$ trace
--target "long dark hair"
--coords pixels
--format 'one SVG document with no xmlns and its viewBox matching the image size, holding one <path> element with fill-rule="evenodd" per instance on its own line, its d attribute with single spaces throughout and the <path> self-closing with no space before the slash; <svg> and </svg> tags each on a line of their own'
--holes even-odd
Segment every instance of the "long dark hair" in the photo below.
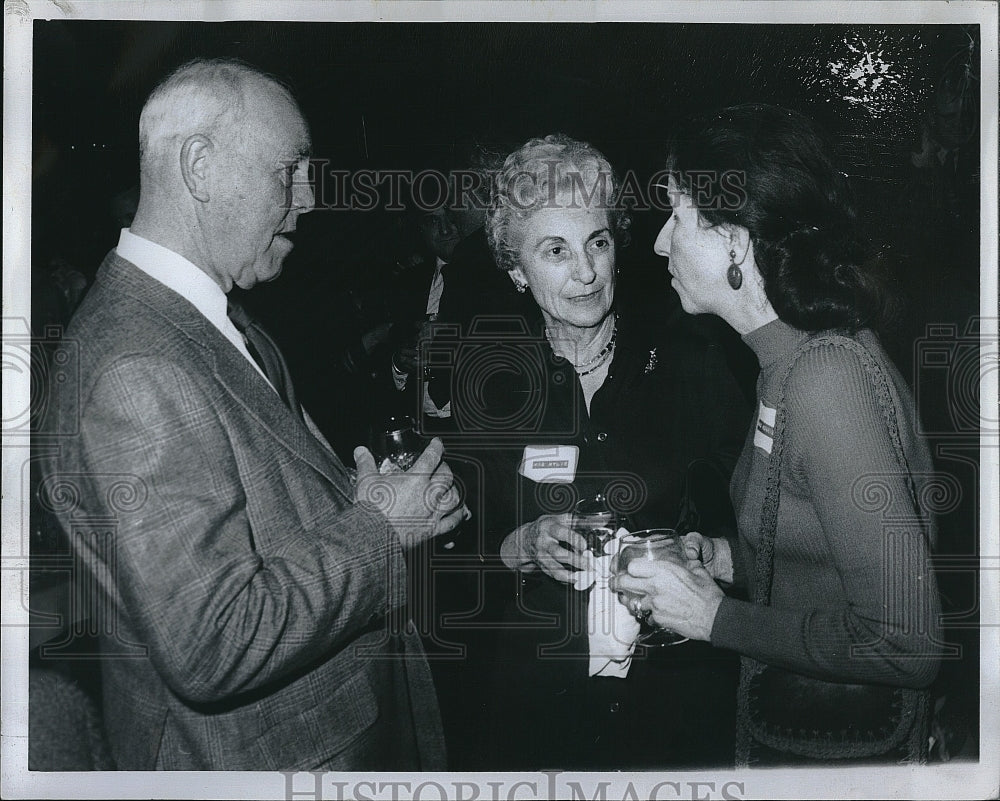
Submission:
<svg viewBox="0 0 1000 801">
<path fill-rule="evenodd" d="M 754 104 L 737 106 L 691 120 L 670 144 L 667 168 L 682 191 L 691 195 L 703 220 L 710 224 L 735 224 L 748 229 L 767 297 L 782 320 L 805 331 L 835 328 L 851 330 L 880 324 L 886 311 L 886 295 L 881 267 L 858 228 L 856 206 L 848 178 L 834 162 L 833 149 L 825 134 L 809 118 L 795 111 L 767 105 Z"/>
</svg>

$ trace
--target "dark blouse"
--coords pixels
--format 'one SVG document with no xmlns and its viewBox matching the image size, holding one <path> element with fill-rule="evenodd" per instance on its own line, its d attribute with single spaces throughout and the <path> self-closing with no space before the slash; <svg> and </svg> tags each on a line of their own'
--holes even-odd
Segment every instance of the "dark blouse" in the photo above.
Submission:
<svg viewBox="0 0 1000 801">
<path fill-rule="evenodd" d="M 686 511 L 690 527 L 706 532 L 734 524 L 727 484 L 751 418 L 750 404 L 728 368 L 725 351 L 713 335 L 713 320 L 677 314 L 652 318 L 621 314 L 616 349 L 606 380 L 593 397 L 589 415 L 575 371 L 534 331 L 520 339 L 517 359 L 511 351 L 505 363 L 521 365 L 504 373 L 482 369 L 494 379 L 479 387 L 457 417 L 467 433 L 471 424 L 496 425 L 496 436 L 480 452 L 485 491 L 481 506 L 489 547 L 495 554 L 501 540 L 516 527 L 546 514 L 570 511 L 575 500 L 601 491 L 630 518 L 630 528 L 672 527 Z M 523 574 L 517 598 L 507 598 L 508 608 L 492 667 L 490 728 L 498 735 L 489 745 L 492 766 L 507 769 L 555 767 L 605 769 L 721 765 L 731 758 L 735 680 L 734 658 L 698 642 L 636 655 L 627 679 L 587 677 L 587 596 L 537 571 Z M 517 473 L 526 445 L 579 447 L 579 460 L 574 483 L 537 483 Z M 691 508 L 681 509 L 689 464 L 697 484 L 689 494 L 701 520 L 691 520 Z M 461 375 L 475 372 L 458 366 L 454 411 L 463 408 Z M 492 347 L 494 364 L 501 364 L 495 345 L 484 345 L 478 358 L 485 369 Z M 504 420 L 518 422 L 516 429 L 499 425 Z"/>
</svg>

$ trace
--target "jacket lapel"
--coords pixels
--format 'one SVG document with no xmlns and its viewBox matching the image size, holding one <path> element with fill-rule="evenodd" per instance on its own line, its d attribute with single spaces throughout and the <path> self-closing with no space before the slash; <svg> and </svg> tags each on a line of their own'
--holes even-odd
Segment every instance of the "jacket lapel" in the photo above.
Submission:
<svg viewBox="0 0 1000 801">
<path fill-rule="evenodd" d="M 163 318 L 167 323 L 203 349 L 207 361 L 214 375 L 241 408 L 284 447 L 328 479 L 348 503 L 353 502 L 347 471 L 335 453 L 313 435 L 304 422 L 296 417 L 266 380 L 217 328 L 183 297 L 146 274 L 113 251 L 105 263 L 107 270 L 105 279 L 116 284 L 116 291 L 125 292 Z"/>
</svg>

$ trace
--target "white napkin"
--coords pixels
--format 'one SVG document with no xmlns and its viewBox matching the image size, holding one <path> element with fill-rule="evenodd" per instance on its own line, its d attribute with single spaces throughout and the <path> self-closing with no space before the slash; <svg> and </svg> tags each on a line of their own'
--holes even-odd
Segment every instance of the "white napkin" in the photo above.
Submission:
<svg viewBox="0 0 1000 801">
<path fill-rule="evenodd" d="M 617 598 L 617 594 L 609 588 L 612 561 L 618 545 L 617 539 L 629 532 L 621 527 L 613 539 L 604 544 L 605 556 L 593 558 L 592 567 L 577 577 L 576 588 L 584 591 L 590 583 L 594 584 L 588 603 L 589 667 L 588 675 L 623 678 L 627 676 L 640 627 L 639 623 L 632 614 Z"/>
</svg>

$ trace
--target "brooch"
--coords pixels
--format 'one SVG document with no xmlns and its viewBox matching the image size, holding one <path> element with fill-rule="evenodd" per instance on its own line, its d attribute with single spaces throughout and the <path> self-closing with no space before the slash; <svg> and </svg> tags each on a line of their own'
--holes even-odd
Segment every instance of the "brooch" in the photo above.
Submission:
<svg viewBox="0 0 1000 801">
<path fill-rule="evenodd" d="M 656 348 L 654 348 L 649 351 L 649 359 L 644 369 L 644 374 L 648 374 L 655 370 L 657 366 L 657 359 Z"/>
</svg>

